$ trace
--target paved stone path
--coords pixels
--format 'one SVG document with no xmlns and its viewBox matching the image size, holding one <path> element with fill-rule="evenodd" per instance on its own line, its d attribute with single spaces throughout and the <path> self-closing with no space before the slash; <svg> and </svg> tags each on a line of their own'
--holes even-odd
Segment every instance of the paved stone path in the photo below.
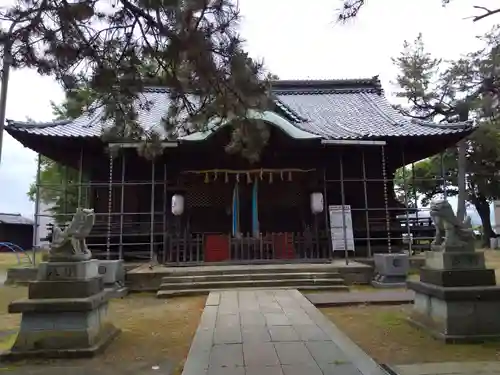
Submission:
<svg viewBox="0 0 500 375">
<path fill-rule="evenodd" d="M 326 318 L 296 289 L 289 290 L 261 290 L 253 291 L 235 290 L 210 293 L 195 336 L 182 374 L 187 375 L 359 375 L 385 375 L 384 371 L 369 357 Z"/>
<path fill-rule="evenodd" d="M 413 303 L 414 299 L 414 291 L 396 290 L 379 290 L 381 291 L 365 292 L 332 292 L 310 293 L 305 293 L 306 298 L 314 305 L 318 307 L 339 306 L 343 306 L 361 304 L 382 304 L 386 305 L 391 304 Z"/>
</svg>

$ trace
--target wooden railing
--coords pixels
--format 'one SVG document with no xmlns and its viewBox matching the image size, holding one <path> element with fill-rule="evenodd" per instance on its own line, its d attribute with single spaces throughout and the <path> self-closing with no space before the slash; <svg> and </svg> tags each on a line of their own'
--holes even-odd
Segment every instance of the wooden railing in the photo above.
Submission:
<svg viewBox="0 0 500 375">
<path fill-rule="evenodd" d="M 329 258 L 328 236 L 326 232 L 315 235 L 307 232 L 303 233 L 262 233 L 257 236 L 249 234 L 242 234 L 238 236 L 231 236 L 227 234 L 193 233 L 186 233 L 179 234 L 169 234 L 160 257 L 166 263 L 187 263 L 222 262 L 258 262 L 300 259 L 304 260 L 325 259 Z"/>
</svg>

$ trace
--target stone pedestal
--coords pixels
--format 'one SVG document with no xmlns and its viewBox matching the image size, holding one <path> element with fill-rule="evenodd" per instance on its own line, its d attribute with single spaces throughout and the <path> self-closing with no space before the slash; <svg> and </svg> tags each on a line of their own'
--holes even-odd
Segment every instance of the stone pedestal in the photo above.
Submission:
<svg viewBox="0 0 500 375">
<path fill-rule="evenodd" d="M 98 274 L 98 260 L 88 260 L 75 262 L 48 262 L 40 264 L 37 280 L 29 284 L 29 299 L 12 302 L 9 306 L 9 313 L 22 313 L 21 327 L 15 343 L 10 351 L 1 355 L 5 359 L 20 359 L 30 357 L 63 358 L 68 357 L 87 357 L 95 355 L 105 348 L 119 332 L 107 318 L 108 301 L 112 297 L 104 288 L 104 278 Z"/>
<path fill-rule="evenodd" d="M 388 288 L 406 287 L 406 280 L 409 268 L 409 257 L 407 254 L 399 253 L 393 254 L 374 254 L 375 277 L 372 281 L 372 285 L 375 287 Z"/>
<path fill-rule="evenodd" d="M 102 276 L 104 283 L 104 288 L 110 292 L 114 298 L 120 298 L 126 296 L 128 293 L 128 288 L 125 287 L 125 272 L 124 267 L 123 260 L 100 260 L 98 267 L 98 273 Z"/>
<path fill-rule="evenodd" d="M 500 339 L 500 289 L 496 282 L 494 270 L 486 269 L 485 265 L 484 252 L 427 252 L 426 257 L 426 263 L 420 274 L 420 281 L 409 281 L 406 286 L 415 292 L 415 300 L 413 310 L 409 318 L 412 323 L 428 331 L 434 336 L 449 342 L 481 342 L 494 339 Z"/>
</svg>

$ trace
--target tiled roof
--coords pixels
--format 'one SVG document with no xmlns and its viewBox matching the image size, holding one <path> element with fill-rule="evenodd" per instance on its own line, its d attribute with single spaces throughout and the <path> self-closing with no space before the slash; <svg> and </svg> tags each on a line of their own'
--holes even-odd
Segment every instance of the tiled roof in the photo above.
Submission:
<svg viewBox="0 0 500 375">
<path fill-rule="evenodd" d="M 277 112 L 300 129 L 327 139 L 363 139 L 408 136 L 426 136 L 459 133 L 470 130 L 470 125 L 466 123 L 450 124 L 445 125 L 413 120 L 405 117 L 392 107 L 385 98 L 378 77 L 367 79 L 308 81 L 277 81 L 273 83 L 272 93 Z M 18 132 L 24 132 L 44 136 L 79 137 L 99 137 L 104 129 L 111 124 L 101 122 L 102 107 L 89 114 L 85 114 L 73 121 L 63 121 L 39 124 L 9 121 L 6 130 L 13 135 Z M 169 102 L 167 89 L 159 87 L 149 87 L 141 94 L 137 102 L 138 120 L 145 128 L 163 132 L 162 120 Z M 144 108 L 144 103 L 151 103 L 149 110 Z"/>
<path fill-rule="evenodd" d="M 28 225 L 33 225 L 34 223 L 32 220 L 24 217 L 19 214 L 9 213 L 0 213 L 0 223 L 3 224 L 7 224 Z"/>
</svg>

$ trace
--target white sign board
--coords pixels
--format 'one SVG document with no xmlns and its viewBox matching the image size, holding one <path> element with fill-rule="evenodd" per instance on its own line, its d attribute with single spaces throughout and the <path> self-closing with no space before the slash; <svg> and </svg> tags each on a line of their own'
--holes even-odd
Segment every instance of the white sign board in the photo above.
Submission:
<svg viewBox="0 0 500 375">
<path fill-rule="evenodd" d="M 500 202 L 499 200 L 495 200 L 494 203 L 494 217 L 495 223 L 494 228 L 496 232 L 500 231 Z"/>
<path fill-rule="evenodd" d="M 329 205 L 330 228 L 332 241 L 332 247 L 333 251 L 345 251 L 347 246 L 347 251 L 354 251 L 354 244 L 351 209 L 350 205 L 344 205 L 342 210 L 342 205 Z M 342 213 L 344 214 L 344 218 L 342 218 Z"/>
</svg>

